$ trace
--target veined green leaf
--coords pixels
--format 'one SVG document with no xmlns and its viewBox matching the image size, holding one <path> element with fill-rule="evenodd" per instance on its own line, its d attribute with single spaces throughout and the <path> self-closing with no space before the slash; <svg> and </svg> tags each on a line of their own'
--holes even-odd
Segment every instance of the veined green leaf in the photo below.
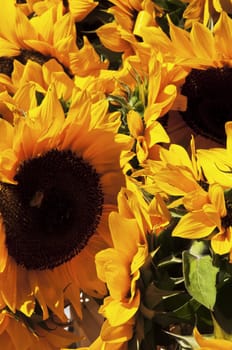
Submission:
<svg viewBox="0 0 232 350">
<path fill-rule="evenodd" d="M 217 267 L 213 266 L 212 259 L 209 255 L 199 256 L 195 256 L 191 254 L 187 251 L 183 251 L 183 271 L 185 279 L 185 285 L 187 290 L 192 297 L 200 303 L 212 311 L 216 300 L 217 289 L 216 291 L 216 277 L 219 270 Z"/>
</svg>

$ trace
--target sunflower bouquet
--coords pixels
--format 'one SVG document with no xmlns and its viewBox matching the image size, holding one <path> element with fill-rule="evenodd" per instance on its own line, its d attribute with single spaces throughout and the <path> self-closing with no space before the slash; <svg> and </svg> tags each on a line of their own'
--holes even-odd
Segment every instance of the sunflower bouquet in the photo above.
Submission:
<svg viewBox="0 0 232 350">
<path fill-rule="evenodd" d="M 17 0 L 1 1 L 0 24 L 0 343 L 3 350 L 185 350 L 232 349 L 232 104 L 231 100 L 232 78 L 232 6 L 230 2 L 205 0 Z"/>
</svg>

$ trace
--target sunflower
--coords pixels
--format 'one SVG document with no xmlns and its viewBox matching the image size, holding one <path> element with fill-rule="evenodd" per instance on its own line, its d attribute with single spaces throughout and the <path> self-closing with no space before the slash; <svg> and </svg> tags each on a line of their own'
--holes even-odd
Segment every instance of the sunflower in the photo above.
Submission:
<svg viewBox="0 0 232 350">
<path fill-rule="evenodd" d="M 98 277 L 106 283 L 109 295 L 104 298 L 104 302 L 99 309 L 99 313 L 105 317 L 106 321 L 101 331 L 100 336 L 101 341 L 109 342 L 113 344 L 116 349 L 127 349 L 127 342 L 133 335 L 132 329 L 136 323 L 136 315 L 139 309 L 140 301 L 140 290 L 137 283 L 140 277 L 140 268 L 144 263 L 148 255 L 148 249 L 145 232 L 149 224 L 149 220 L 144 212 L 139 207 L 142 202 L 141 198 L 136 199 L 131 191 L 123 187 L 118 197 L 118 204 L 119 212 L 113 211 L 109 216 L 109 226 L 114 247 L 103 250 L 96 254 L 95 260 Z M 124 339 L 125 345 L 121 344 L 122 339 Z M 117 348 L 115 342 L 119 343 Z"/>
<path fill-rule="evenodd" d="M 160 193 L 166 202 L 171 213 L 180 218 L 173 231 L 171 235 L 191 239 L 208 238 L 212 233 L 211 243 L 215 252 L 219 254 L 224 254 L 229 252 L 231 247 L 230 238 L 230 229 L 227 230 L 228 217 L 225 202 L 223 189 L 217 184 L 208 185 L 207 180 L 205 179 L 197 162 L 197 150 L 195 153 L 193 141 L 192 143 L 193 155 L 191 160 L 184 148 L 178 145 L 171 145 L 169 150 L 161 148 L 160 153 L 160 162 L 150 162 L 150 175 L 147 170 L 147 175 L 151 177 L 153 182 L 144 187 L 149 189 L 154 194 Z"/>
<path fill-rule="evenodd" d="M 151 27 L 143 29 L 143 41 L 152 44 L 162 51 L 166 60 L 185 67 L 190 70 L 179 92 L 187 98 L 187 108 L 181 115 L 186 125 L 190 127 L 195 134 L 199 134 L 220 144 L 225 144 L 225 139 L 224 126 L 225 122 L 230 120 L 232 111 L 229 93 L 230 89 L 232 69 L 231 66 L 232 53 L 230 44 L 231 38 L 232 19 L 223 11 L 212 30 L 208 29 L 202 24 L 197 22 L 193 24 L 190 33 L 176 26 L 169 20 L 170 30 L 170 39 L 164 34 L 160 28 L 155 28 Z"/>
<path fill-rule="evenodd" d="M 99 310 L 108 321 L 111 326 L 116 327 L 125 324 L 133 318 L 139 308 L 140 298 L 140 291 L 136 286 L 136 282 L 140 277 L 139 269 L 145 261 L 147 254 L 148 255 L 146 241 L 144 235 L 139 228 L 135 219 L 126 219 L 116 212 L 112 212 L 109 217 L 109 223 L 114 247 L 102 251 L 96 254 L 96 266 L 98 275 L 100 279 L 106 282 L 109 292 L 109 296 L 104 298 L 104 303 Z"/>
<path fill-rule="evenodd" d="M 63 15 L 59 8 L 52 7 L 40 16 L 35 16 L 30 19 L 26 17 L 19 7 L 15 6 L 13 1 L 11 0 L 4 4 L 4 10 L 0 15 L 1 22 L 0 29 L 0 35 L 1 49 L 0 53 L 1 59 L 1 72 L 11 75 L 13 59 L 15 58 L 24 64 L 29 58 L 42 64 L 52 57 L 56 58 L 66 69 L 70 74 L 71 64 L 70 54 L 74 53 L 78 53 L 78 49 L 76 45 L 76 35 L 74 23 L 70 14 Z"/>
<path fill-rule="evenodd" d="M 169 150 L 161 149 L 160 154 L 161 162 L 154 164 L 152 177 L 153 179 L 153 193 L 163 193 L 165 199 L 170 212 L 179 219 L 172 232 L 172 236 L 190 239 L 210 239 L 213 250 L 217 254 L 227 254 L 231 252 L 232 246 L 230 205 L 229 193 L 227 196 L 222 186 L 216 183 L 209 184 L 202 171 L 198 162 L 197 153 L 192 142 L 193 155 L 191 160 L 184 148 L 178 145 L 171 145 Z"/>
<path fill-rule="evenodd" d="M 169 211 L 180 219 L 172 231 L 172 236 L 194 240 L 195 239 L 207 239 L 211 240 L 211 245 L 215 253 L 221 255 L 231 253 L 232 247 L 230 198 L 224 193 L 224 189 L 218 184 L 214 183 L 209 185 L 202 174 L 199 174 L 195 166 L 188 161 L 184 165 L 180 165 L 186 157 L 181 159 L 181 163 L 177 161 L 180 154 L 185 155 L 179 146 L 174 146 L 171 151 L 163 150 L 167 160 L 170 159 L 172 160 L 164 166 L 159 167 L 153 176 L 154 186 L 157 192 L 161 191 L 168 196 L 167 200 Z"/>
<path fill-rule="evenodd" d="M 41 103 L 48 90 L 51 83 L 56 91 L 56 95 L 66 115 L 67 113 L 76 115 L 76 110 L 79 106 L 78 95 L 80 88 L 76 86 L 75 82 L 65 73 L 61 65 L 56 60 L 52 59 L 42 65 L 30 60 L 24 65 L 16 60 L 14 62 L 14 68 L 11 77 L 9 77 L 4 74 L 0 74 L 0 84 L 3 90 L 0 94 L 0 113 L 5 119 L 13 123 L 15 111 L 17 111 L 23 115 L 30 109 L 34 108 Z M 95 109 L 98 110 L 99 117 L 98 120 L 92 119 L 91 124 L 92 128 L 103 123 L 105 128 L 109 130 L 115 131 L 119 128 L 120 122 L 120 112 L 108 113 L 109 103 L 105 97 L 104 93 L 95 89 L 89 88 L 88 96 L 92 98 L 90 104 L 93 114 Z"/>
<path fill-rule="evenodd" d="M 160 148 L 160 158 L 161 162 L 151 162 L 150 165 L 151 174 L 153 177 L 155 187 L 157 186 L 165 193 L 171 196 L 177 197 L 186 195 L 187 193 L 200 190 L 202 189 L 201 184 L 203 178 L 196 159 L 196 154 L 194 140 L 193 138 L 191 143 L 192 153 L 191 158 L 185 149 L 185 148 L 179 145 L 173 144 L 170 145 L 169 149 Z"/>
<path fill-rule="evenodd" d="M 50 318 L 50 320 L 39 322 L 32 318 L 34 317 L 28 318 L 17 311 L 17 313 L 13 314 L 6 310 L 2 310 L 0 314 L 0 339 L 1 345 L 4 349 L 9 350 L 60 350 L 60 346 L 68 346 L 75 341 L 77 341 L 77 337 L 72 333 L 66 331 L 62 325 L 58 323 L 58 319 L 55 323 Z"/>
<path fill-rule="evenodd" d="M 119 53 L 123 53 L 123 57 L 127 57 L 136 53 L 140 50 L 142 51 L 144 44 L 137 39 L 141 36 L 141 28 L 148 26 L 156 26 L 155 15 L 155 8 L 156 6 L 153 1 L 147 0 L 139 2 L 135 1 L 126 2 L 119 0 L 113 0 L 111 1 L 114 5 L 107 11 L 113 15 L 114 20 L 101 26 L 96 32 L 102 44 L 111 51 Z"/>
<path fill-rule="evenodd" d="M 19 7 L 15 6 L 12 0 L 4 4 L 4 15 L 0 15 L 1 22 L 0 29 L 0 34 L 1 50 L 0 52 L 1 72 L 8 75 L 12 72 L 14 58 L 25 64 L 29 58 L 41 64 L 53 57 L 61 63 L 66 71 L 69 75 L 82 73 L 82 75 L 90 73 L 89 68 L 92 71 L 98 71 L 103 68 L 107 68 L 108 62 L 102 62 L 99 56 L 91 46 L 87 38 L 85 39 L 83 47 L 79 50 L 77 43 L 76 30 L 74 20 L 72 16 L 69 12 L 63 15 L 62 3 L 59 4 L 62 6 L 53 6 L 38 16 L 33 16 L 29 20 Z M 94 67 L 84 61 L 95 62 Z M 85 62 L 85 66 L 79 67 L 81 63 Z M 86 60 L 86 55 L 88 51 L 88 60 Z"/>
<path fill-rule="evenodd" d="M 128 341 L 133 338 L 132 344 L 138 336 L 138 342 L 141 340 L 136 332 L 139 327 L 140 317 L 142 318 L 143 311 L 141 305 L 143 302 L 145 282 L 141 276 L 141 268 L 147 269 L 146 262 L 149 266 L 150 257 L 147 239 L 147 235 L 159 226 L 162 226 L 158 210 L 154 209 L 154 203 L 148 204 L 140 189 L 133 184 L 127 183 L 127 188 L 123 187 L 119 193 L 118 198 L 118 212 L 113 211 L 109 216 L 109 226 L 113 243 L 113 247 L 103 250 L 96 254 L 95 258 L 98 277 L 106 283 L 108 291 L 108 295 L 104 299 L 103 305 L 100 306 L 99 311 L 105 318 L 100 334 L 96 342 L 91 345 L 89 349 L 97 349 L 97 345 L 107 349 L 113 349 L 124 350 L 128 349 Z"/>
<path fill-rule="evenodd" d="M 185 103 L 185 99 L 178 99 L 178 86 L 187 74 L 185 70 L 180 67 L 176 67 L 171 64 L 166 64 L 161 54 L 156 55 L 152 48 L 147 47 L 142 56 L 131 56 L 124 60 L 122 69 L 120 72 L 121 92 L 118 88 L 110 94 L 109 98 L 114 108 L 121 111 L 122 117 L 122 125 L 120 129 L 120 133 L 128 135 L 128 140 L 131 139 L 132 147 L 129 151 L 125 150 L 122 154 L 121 161 L 124 166 L 135 157 L 140 167 L 148 159 L 157 159 L 159 156 L 159 151 L 160 143 L 169 143 L 169 138 L 162 124 L 165 126 L 165 114 L 171 109 L 180 108 L 184 108 Z"/>
<path fill-rule="evenodd" d="M 232 249 L 232 230 L 230 214 L 230 203 L 225 198 L 223 189 L 217 184 L 209 185 L 208 193 L 198 192 L 189 193 L 183 200 L 184 205 L 188 212 L 182 216 L 172 233 L 173 236 L 191 239 L 197 239 L 206 238 L 211 239 L 211 245 L 215 253 L 222 255 L 230 253 Z"/>
<path fill-rule="evenodd" d="M 207 149 L 197 149 L 197 157 L 199 165 L 202 169 L 205 177 L 210 184 L 217 183 L 224 188 L 232 188 L 231 170 L 232 162 L 231 156 L 232 148 L 232 122 L 227 122 L 225 125 L 225 133 L 227 137 L 226 140 L 226 147 L 224 148 L 220 147 Z"/>
<path fill-rule="evenodd" d="M 97 278 L 94 261 L 96 252 L 110 245 L 111 241 L 107 223 L 109 212 L 115 208 L 117 194 L 124 182 L 119 165 L 119 156 L 123 145 L 115 143 L 115 134 L 109 130 L 104 130 L 104 123 L 99 123 L 98 119 L 102 120 L 102 108 L 91 108 L 91 99 L 84 93 L 79 93 L 75 100 L 76 106 L 75 111 L 71 107 L 66 117 L 52 83 L 40 106 L 27 111 L 26 116 L 15 115 L 14 126 L 1 118 L 0 125 L 2 134 L 7 135 L 7 139 L 1 143 L 0 151 L 1 167 L 0 171 L 1 189 L 1 249 L 0 302 L 2 306 L 6 305 L 14 312 L 16 308 L 30 316 L 35 309 L 35 298 L 43 309 L 43 317 L 47 318 L 49 308 L 62 319 L 64 302 L 66 299 L 72 302 L 80 316 L 80 305 L 78 287 L 92 295 L 100 297 L 105 294 L 104 284 Z"/>
<path fill-rule="evenodd" d="M 170 214 L 161 196 L 157 194 L 149 198 L 148 195 L 149 192 L 145 192 L 144 189 L 145 186 L 135 181 L 132 177 L 127 177 L 126 187 L 122 187 L 118 195 L 118 210 L 121 215 L 127 218 L 136 218 L 138 225 L 143 232 L 159 232 L 169 223 L 170 219 Z M 144 171 L 142 170 L 134 173 L 134 177 L 144 175 Z"/>
<path fill-rule="evenodd" d="M 149 0 L 141 1 L 142 2 L 135 1 L 131 1 L 125 2 L 121 0 L 113 0 L 110 2 L 114 5 L 107 10 L 114 15 L 115 20 L 118 25 L 127 30 L 134 33 L 136 35 L 140 35 L 140 28 L 144 26 L 151 25 L 155 25 L 155 10 L 159 8 L 153 2 Z"/>
<path fill-rule="evenodd" d="M 9 121 L 13 122 L 15 110 L 21 111 L 22 114 L 35 107 L 42 101 L 50 85 L 53 84 L 55 88 L 57 96 L 63 106 L 64 110 L 67 110 L 70 105 L 72 97 L 79 89 L 75 88 L 74 82 L 64 71 L 61 65 L 56 60 L 52 59 L 42 65 L 34 61 L 28 60 L 25 66 L 18 61 L 16 59 L 13 64 L 13 70 L 10 78 L 4 74 L 0 74 L 0 85 L 2 89 L 0 93 L 0 112 L 3 117 Z"/>
</svg>

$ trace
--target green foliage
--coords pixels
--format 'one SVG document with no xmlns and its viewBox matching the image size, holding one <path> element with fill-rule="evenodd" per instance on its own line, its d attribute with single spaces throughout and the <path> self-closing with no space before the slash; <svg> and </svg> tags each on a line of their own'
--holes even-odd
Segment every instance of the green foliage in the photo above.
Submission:
<svg viewBox="0 0 232 350">
<path fill-rule="evenodd" d="M 183 269 L 185 284 L 187 290 L 191 296 L 201 304 L 208 308 L 208 309 L 213 310 L 216 300 L 217 291 L 216 286 L 216 279 L 219 269 L 212 264 L 212 259 L 210 255 L 197 256 L 192 254 L 187 251 L 183 251 Z"/>
</svg>

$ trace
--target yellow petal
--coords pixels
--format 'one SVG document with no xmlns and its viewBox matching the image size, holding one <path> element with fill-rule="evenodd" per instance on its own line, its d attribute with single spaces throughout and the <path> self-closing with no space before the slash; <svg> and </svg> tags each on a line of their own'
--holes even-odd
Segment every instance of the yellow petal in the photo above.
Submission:
<svg viewBox="0 0 232 350">
<path fill-rule="evenodd" d="M 17 296 L 16 292 L 17 271 L 17 266 L 14 260 L 10 257 L 8 257 L 8 262 L 4 271 L 0 275 L 1 294 L 4 301 L 11 311 L 15 312 L 16 308 L 16 298 Z"/>
<path fill-rule="evenodd" d="M 232 249 L 232 237 L 231 226 L 224 231 L 220 232 L 213 237 L 211 241 L 211 244 L 213 249 L 215 253 L 220 254 L 225 254 L 229 253 Z"/>
<path fill-rule="evenodd" d="M 139 11 L 135 22 L 133 33 L 135 35 L 141 36 L 141 28 L 143 28 L 147 26 L 151 26 L 154 25 L 154 20 L 152 15 L 146 11 L 142 10 L 143 11 Z"/>
<path fill-rule="evenodd" d="M 220 185 L 216 184 L 212 184 L 209 188 L 209 196 L 212 203 L 215 207 L 220 216 L 222 217 L 226 216 L 227 212 L 225 201 L 223 188 Z"/>
<path fill-rule="evenodd" d="M 194 191 L 190 192 L 185 195 L 183 199 L 183 203 L 185 207 L 188 211 L 199 210 L 207 203 L 209 203 L 208 193 L 206 192 L 201 188 L 199 188 Z"/>
<path fill-rule="evenodd" d="M 204 238 L 210 235 L 215 228 L 216 226 L 215 222 L 214 222 L 203 211 L 204 210 L 199 210 L 197 211 L 188 213 L 181 218 L 177 225 L 174 229 L 172 233 L 173 236 L 185 238 L 189 239 L 193 239 Z M 211 214 L 213 215 L 217 215 L 216 211 L 215 211 Z"/>
<path fill-rule="evenodd" d="M 99 36 L 101 41 L 103 45 L 115 52 L 123 52 L 128 50 L 128 48 L 129 44 L 123 39 L 122 39 L 119 31 L 116 24 L 112 22 L 113 23 L 108 23 L 103 26 L 102 26 L 96 31 L 98 36 Z"/>
<path fill-rule="evenodd" d="M 218 52 L 223 52 L 223 56 L 226 58 L 230 58 L 232 55 L 232 50 L 231 45 L 227 44 L 231 41 L 232 33 L 232 21 L 228 15 L 224 12 L 221 12 L 219 19 L 215 25 L 214 28 L 215 40 Z"/>
<path fill-rule="evenodd" d="M 232 343 L 229 341 L 222 339 L 208 339 L 203 337 L 195 327 L 193 332 L 196 340 L 201 347 L 199 350 L 203 349 L 206 350 L 231 350 L 232 348 Z"/>
<path fill-rule="evenodd" d="M 157 184 L 162 190 L 168 194 L 175 196 L 180 196 L 199 189 L 199 186 L 193 176 L 191 172 L 187 169 L 176 166 L 169 165 L 168 167 L 161 170 L 161 171 L 154 175 L 155 180 Z"/>
<path fill-rule="evenodd" d="M 174 46 L 179 49 L 177 51 L 184 57 L 193 57 L 194 55 L 192 46 L 190 42 L 190 35 L 187 31 L 180 28 L 172 23 L 169 17 L 168 18 L 168 19 L 170 27 L 170 35 Z"/>
<path fill-rule="evenodd" d="M 128 341 L 132 337 L 133 333 L 133 322 L 127 322 L 127 323 L 120 326 L 115 327 L 111 327 L 108 321 L 106 320 L 103 324 L 101 331 L 101 336 L 103 340 L 109 342 L 113 347 L 113 343 L 120 343 L 120 342 L 124 343 Z M 98 350 L 101 348 L 97 349 Z"/>
<path fill-rule="evenodd" d="M 126 256 L 133 257 L 137 250 L 137 246 L 140 242 L 141 238 L 141 234 L 139 228 L 135 219 L 131 219 L 125 218 L 116 212 L 112 212 L 109 216 L 109 224 L 114 245 L 114 247 L 120 251 L 125 253 Z"/>
<path fill-rule="evenodd" d="M 230 156 L 226 149 L 219 149 L 209 149 L 205 150 L 201 149 L 197 150 L 197 155 L 198 163 L 201 167 L 207 180 L 210 184 L 217 183 L 224 187 L 232 187 L 231 166 L 232 166 Z"/>
<path fill-rule="evenodd" d="M 17 282 L 17 299 L 16 308 L 22 312 L 29 317 L 31 316 L 34 311 L 35 305 L 35 298 L 34 298 L 29 279 L 29 274 L 28 276 L 27 270 L 20 266 L 17 267 L 18 271 L 17 271 L 20 276 L 20 280 L 18 277 Z"/>
<path fill-rule="evenodd" d="M 106 297 L 104 300 L 104 304 L 100 307 L 99 312 L 99 313 L 103 314 L 104 318 L 105 316 L 109 322 L 110 325 L 114 327 L 122 325 L 129 321 L 135 314 L 137 311 L 139 306 L 140 300 L 140 293 L 138 292 L 135 297 L 134 297 L 130 303 L 117 301 L 110 297 Z"/>
<path fill-rule="evenodd" d="M 195 54 L 198 58 L 199 57 L 207 58 L 211 60 L 214 58 L 215 54 L 214 38 L 212 33 L 210 30 L 200 23 L 196 22 L 195 24 L 194 22 L 190 35 L 190 37 L 194 47 Z M 201 38 L 201 40 L 198 39 Z"/>
<path fill-rule="evenodd" d="M 76 22 L 79 22 L 83 20 L 89 13 L 93 11 L 96 6 L 98 6 L 98 2 L 97 2 L 93 0 L 81 0 L 77 1 L 73 0 L 70 0 L 69 3 L 69 9 Z"/>
<path fill-rule="evenodd" d="M 132 110 L 128 112 L 127 117 L 128 127 L 131 135 L 135 138 L 139 137 L 137 136 L 142 136 L 144 132 L 144 128 L 141 116 L 136 112 L 136 111 Z"/>
<path fill-rule="evenodd" d="M 96 255 L 96 266 L 98 275 L 100 279 L 106 282 L 108 288 L 113 299 L 118 300 L 123 300 L 127 296 L 130 289 L 130 262 L 126 256 L 122 253 L 114 249 L 109 248 L 100 252 Z"/>
<path fill-rule="evenodd" d="M 20 48 L 18 44 L 12 43 L 6 39 L 2 38 L 0 38 L 0 56 L 3 57 L 7 57 L 18 56 L 20 53 Z"/>
<path fill-rule="evenodd" d="M 8 250 L 6 246 L 5 240 L 6 236 L 3 223 L 1 219 L 0 222 L 0 273 L 4 271 L 6 266 L 8 254 Z"/>
<path fill-rule="evenodd" d="M 147 143 L 145 137 L 142 136 L 138 136 L 136 144 L 136 152 L 139 163 L 141 164 L 147 159 L 148 155 L 148 148 Z"/>
<path fill-rule="evenodd" d="M 170 141 L 168 135 L 163 127 L 159 122 L 155 121 L 153 123 L 149 125 L 150 126 L 145 129 L 145 137 L 149 148 L 158 143 L 167 143 Z"/>
</svg>

